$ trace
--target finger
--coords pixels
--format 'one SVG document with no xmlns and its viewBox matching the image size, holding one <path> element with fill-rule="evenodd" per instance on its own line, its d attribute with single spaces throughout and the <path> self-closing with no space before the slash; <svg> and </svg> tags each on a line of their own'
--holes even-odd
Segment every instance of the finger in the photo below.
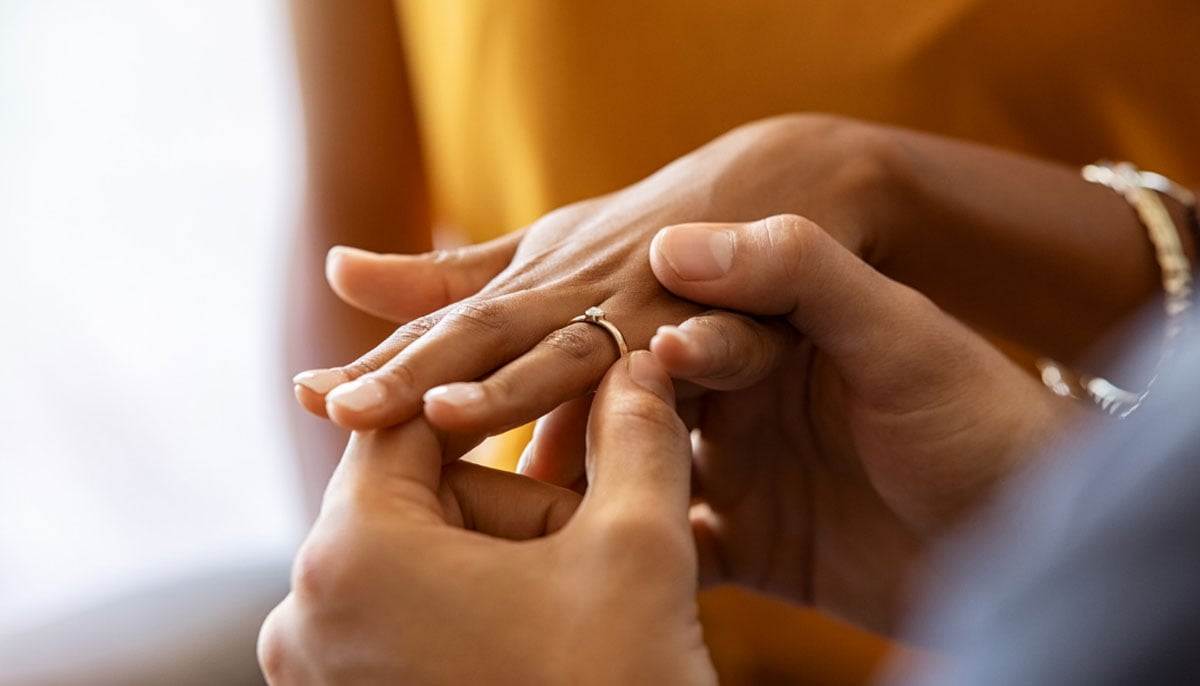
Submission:
<svg viewBox="0 0 1200 686">
<path fill-rule="evenodd" d="M 812 222 L 786 214 L 747 224 L 695 224 L 670 227 L 659 232 L 651 245 L 651 267 L 663 286 L 677 295 L 710 305 L 758 315 L 781 315 L 831 357 L 847 380 L 870 378 L 878 383 L 883 367 L 904 360 L 935 367 L 940 355 L 930 353 L 929 345 L 937 345 L 953 356 L 952 340 L 939 335 L 944 326 L 924 326 L 944 317 L 925 297 L 875 271 Z"/>
<path fill-rule="evenodd" d="M 443 470 L 443 505 L 449 523 L 489 535 L 514 540 L 524 540 L 547 535 L 556 531 L 566 524 L 577 508 L 581 497 L 571 490 L 548 484 L 524 476 L 465 462 L 454 462 Z"/>
<path fill-rule="evenodd" d="M 431 389 L 424 396 L 426 416 L 434 425 L 447 432 L 496 433 L 523 424 L 552 410 L 565 400 L 590 393 L 620 354 L 609 334 L 594 325 L 578 322 L 556 328 L 541 341 L 482 381 L 449 384 Z"/>
<path fill-rule="evenodd" d="M 337 424 L 349 429 L 368 430 L 408 420 L 422 410 L 422 395 L 430 388 L 446 383 L 480 378 L 535 345 L 546 332 L 562 326 L 561 310 L 571 306 L 553 302 L 535 290 L 482 298 L 473 298 L 404 326 L 370 353 L 336 373 L 355 380 L 336 387 L 325 396 L 326 414 Z M 527 421 L 547 411 L 564 399 L 560 398 L 539 413 L 522 418 Z M 463 433 L 482 433 L 488 429 L 462 428 Z"/>
<path fill-rule="evenodd" d="M 572 489 L 583 480 L 585 475 L 586 428 L 593 395 L 583 395 L 560 406 L 538 421 L 530 441 L 517 468 L 518 472 L 540 481 Z"/>
<path fill-rule="evenodd" d="M 440 318 L 425 316 L 475 294 L 510 262 L 525 231 L 519 231 L 480 245 L 415 255 L 384 255 L 342 246 L 332 248 L 327 257 L 326 276 L 333 290 L 349 304 L 379 317 L 407 325 L 350 366 L 302 371 L 293 377 L 295 398 L 306 410 L 321 417 L 327 417 L 326 396 L 333 389 L 379 367 L 401 351 L 405 345 L 433 327 Z M 370 429 L 378 426 L 351 424 L 347 428 Z M 413 323 L 418 316 L 425 319 Z"/>
<path fill-rule="evenodd" d="M 425 395 L 425 412 L 428 419 L 441 429 L 449 432 L 490 433 L 524 424 L 549 412 L 565 401 L 593 391 L 620 353 L 614 337 L 602 327 L 588 322 L 561 323 L 535 345 L 527 346 L 520 355 L 477 383 L 454 384 L 433 389 Z M 598 305 L 607 313 L 606 319 L 621 331 L 628 347 L 634 349 L 646 346 L 657 324 L 681 322 L 696 311 L 695 305 L 674 299 L 656 304 L 654 314 L 648 316 L 638 309 L 643 306 L 614 299 Z M 643 324 L 641 319 L 652 317 L 653 324 Z"/>
<path fill-rule="evenodd" d="M 405 323 L 475 294 L 510 263 L 524 232 L 518 231 L 482 244 L 415 255 L 380 254 L 349 247 L 340 246 L 330 249 L 326 261 L 326 278 L 334 292 L 348 304 L 373 315 L 399 323 Z"/>
<path fill-rule="evenodd" d="M 433 428 L 422 418 L 398 426 L 373 432 L 354 432 L 327 488 L 321 505 L 321 518 L 339 518 L 353 512 L 386 511 L 391 516 L 401 516 L 421 523 L 443 523 L 444 519 L 439 494 L 442 466 L 446 458 L 442 444 Z"/>
<path fill-rule="evenodd" d="M 679 325 L 660 327 L 650 342 L 649 348 L 673 378 L 685 380 L 702 387 L 719 390 L 745 388 L 761 380 L 776 368 L 797 339 L 796 331 L 784 322 L 776 319 L 759 320 L 727 311 L 713 310 L 691 318 Z"/>
<path fill-rule="evenodd" d="M 298 373 L 292 378 L 294 396 L 298 403 L 307 411 L 322 418 L 327 418 L 325 398 L 327 393 L 341 384 L 350 380 L 348 376 L 339 369 L 315 369 Z"/>
<path fill-rule="evenodd" d="M 688 530 L 687 511 L 690 503 L 691 455 L 688 433 L 674 409 L 674 395 L 669 377 L 651 354 L 645 351 L 636 351 L 613 366 L 597 391 L 589 418 L 587 467 L 589 486 L 580 515 L 590 517 L 605 512 L 622 512 L 648 523 L 657 522 L 679 527 L 680 532 Z"/>
</svg>

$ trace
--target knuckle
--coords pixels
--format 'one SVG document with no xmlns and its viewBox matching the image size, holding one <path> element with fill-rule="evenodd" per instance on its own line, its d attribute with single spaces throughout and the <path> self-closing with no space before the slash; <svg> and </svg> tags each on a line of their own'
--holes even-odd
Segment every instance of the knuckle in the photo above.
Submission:
<svg viewBox="0 0 1200 686">
<path fill-rule="evenodd" d="M 693 326 L 702 330 L 703 340 L 709 341 L 705 348 L 711 352 L 705 374 L 711 380 L 721 380 L 741 375 L 748 371 L 759 372 L 757 365 L 764 363 L 771 350 L 773 342 L 762 326 L 748 317 L 733 313 L 718 313 L 708 316 L 695 318 Z"/>
<path fill-rule="evenodd" d="M 441 320 L 447 327 L 463 328 L 476 333 L 493 333 L 500 332 L 506 329 L 508 325 L 509 314 L 506 307 L 496 300 L 468 300 L 457 304 L 450 308 Z"/>
<path fill-rule="evenodd" d="M 606 408 L 605 413 L 616 421 L 622 424 L 629 430 L 650 435 L 661 436 L 668 440 L 686 439 L 686 429 L 674 409 L 656 397 L 650 397 L 648 393 L 623 398 Z"/>
<path fill-rule="evenodd" d="M 355 379 L 371 374 L 372 378 L 383 380 L 397 386 L 406 387 L 415 387 L 415 376 L 410 364 L 394 359 L 392 361 L 375 365 L 364 364 L 360 367 L 346 368 L 350 378 Z"/>
<path fill-rule="evenodd" d="M 812 221 L 796 215 L 785 214 L 768 217 L 762 223 L 762 248 L 778 268 L 783 272 L 783 276 L 790 282 L 804 272 L 802 265 L 806 257 L 812 254 L 814 248 L 824 236 L 823 230 Z"/>
<path fill-rule="evenodd" d="M 744 375 L 748 373 L 755 378 L 765 376 L 778 365 L 780 357 L 787 348 L 789 341 L 787 334 L 795 330 L 787 326 L 780 327 L 773 323 L 764 323 L 742 315 L 728 315 L 726 324 L 729 329 L 722 339 L 725 345 L 724 351 L 727 366 L 731 374 Z"/>
<path fill-rule="evenodd" d="M 363 358 L 343 367 L 342 370 L 349 379 L 355 379 L 375 371 L 381 366 L 382 362 L 378 362 L 370 358 Z"/>
<path fill-rule="evenodd" d="M 349 365 L 342 367 L 343 372 L 352 379 L 381 370 L 404 349 L 430 332 L 438 322 L 440 318 L 436 314 L 423 316 L 408 323 L 394 331 L 387 339 L 373 350 Z"/>
<path fill-rule="evenodd" d="M 566 326 L 555 330 L 543 339 L 543 344 L 555 352 L 572 360 L 583 362 L 593 359 L 600 347 L 599 337 L 603 332 L 599 331 L 592 325 L 583 324 Z"/>
<path fill-rule="evenodd" d="M 798 253 L 802 252 L 823 236 L 824 232 L 817 224 L 801 216 L 789 214 L 782 214 L 766 218 L 763 223 L 765 236 L 769 247 L 780 249 L 786 249 Z"/>
<path fill-rule="evenodd" d="M 261 670 L 268 683 L 273 684 L 281 683 L 290 657 L 288 646 L 284 638 L 284 633 L 280 626 L 280 615 L 278 610 L 269 614 L 260 630 L 256 651 L 258 662 Z"/>
<path fill-rule="evenodd" d="M 751 320 L 747 320 L 743 328 L 746 339 L 745 349 L 749 353 L 741 355 L 731 345 L 729 352 L 732 367 L 732 357 L 744 357 L 744 362 L 741 366 L 742 373 L 747 374 L 752 378 L 761 378 L 766 376 L 777 367 L 786 347 L 786 339 L 779 332 Z M 790 327 L 786 331 L 793 331 Z"/>
<path fill-rule="evenodd" d="M 295 596 L 306 604 L 319 608 L 330 608 L 345 603 L 361 582 L 356 570 L 355 553 L 351 547 L 335 542 L 310 539 L 303 544 L 294 561 L 292 573 L 292 585 Z"/>
<path fill-rule="evenodd" d="M 389 347 L 394 349 L 398 346 L 406 346 L 429 333 L 439 321 L 439 317 L 435 313 L 417 318 L 396 330 L 388 339 Z"/>
<path fill-rule="evenodd" d="M 398 386 L 411 388 L 416 386 L 416 378 L 413 369 L 408 363 L 399 360 L 395 360 L 380 369 L 379 373 Z"/>
</svg>

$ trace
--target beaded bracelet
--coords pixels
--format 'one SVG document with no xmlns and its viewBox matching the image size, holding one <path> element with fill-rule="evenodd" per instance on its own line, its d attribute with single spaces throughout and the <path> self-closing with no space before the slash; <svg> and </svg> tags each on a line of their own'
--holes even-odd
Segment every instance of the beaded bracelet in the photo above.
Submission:
<svg viewBox="0 0 1200 686">
<path fill-rule="evenodd" d="M 1158 194 L 1168 195 L 1185 206 L 1188 222 L 1200 250 L 1200 226 L 1197 226 L 1195 197 L 1191 192 L 1159 174 L 1141 171 L 1128 162 L 1114 163 L 1102 161 L 1085 167 L 1080 171 L 1086 181 L 1107 186 L 1121 195 L 1132 208 L 1147 231 L 1161 271 L 1166 319 L 1163 351 L 1144 390 L 1138 393 L 1125 390 L 1100 377 L 1070 373 L 1052 359 L 1042 358 L 1037 363 L 1043 383 L 1058 395 L 1077 398 L 1088 397 L 1111 415 L 1127 417 L 1143 402 L 1164 366 L 1174 354 L 1175 344 L 1187 322 L 1192 302 L 1192 267 L 1183 249 L 1177 227 Z"/>
</svg>

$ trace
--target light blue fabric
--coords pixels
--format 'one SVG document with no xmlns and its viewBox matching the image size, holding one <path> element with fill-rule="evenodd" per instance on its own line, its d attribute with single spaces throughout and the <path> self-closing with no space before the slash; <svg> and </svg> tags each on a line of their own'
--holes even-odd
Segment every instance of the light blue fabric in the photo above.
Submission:
<svg viewBox="0 0 1200 686">
<path fill-rule="evenodd" d="M 1021 477 L 971 534 L 946 550 L 941 570 L 921 593 L 934 603 L 915 622 L 911 636 L 917 642 L 956 657 L 912 679 L 913 684 L 959 686 L 1016 685 L 1200 684 L 1200 336 L 1185 339 L 1173 364 L 1164 372 L 1144 405 L 1129 418 L 1092 427 L 1074 448 Z"/>
</svg>

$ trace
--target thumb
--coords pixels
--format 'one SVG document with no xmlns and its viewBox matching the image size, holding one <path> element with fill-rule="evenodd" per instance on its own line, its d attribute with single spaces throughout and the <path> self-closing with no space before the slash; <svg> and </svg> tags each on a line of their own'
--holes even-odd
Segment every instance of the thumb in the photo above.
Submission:
<svg viewBox="0 0 1200 686">
<path fill-rule="evenodd" d="M 637 351 L 614 364 L 603 380 L 592 402 L 587 434 L 588 489 L 581 507 L 581 518 L 586 519 L 600 513 L 627 515 L 644 524 L 664 524 L 691 538 L 687 515 L 690 499 L 691 473 L 691 451 L 687 430 L 674 409 L 674 395 L 670 379 L 650 352 Z"/>
<path fill-rule="evenodd" d="M 324 494 L 321 509 L 321 519 L 338 520 L 352 513 L 384 513 L 422 523 L 441 523 L 445 520 L 438 494 L 443 464 L 445 460 L 442 442 L 434 431 L 422 417 L 400 425 L 372 432 L 354 432 Z"/>
<path fill-rule="evenodd" d="M 653 271 L 663 286 L 676 295 L 699 303 L 759 315 L 780 315 L 830 357 L 848 382 L 892 379 L 900 386 L 911 380 L 911 374 L 895 375 L 900 368 L 913 373 L 937 366 L 963 342 L 962 327 L 917 292 L 882 275 L 843 246 L 814 223 L 797 216 L 783 215 L 745 224 L 690 224 L 664 228 L 653 240 L 650 257 Z"/>
<path fill-rule="evenodd" d="M 509 264 L 524 232 L 517 232 L 482 244 L 415 255 L 381 254 L 339 245 L 329 251 L 326 261 L 326 278 L 334 292 L 347 304 L 373 315 L 398 323 L 405 323 L 475 294 Z"/>
</svg>

